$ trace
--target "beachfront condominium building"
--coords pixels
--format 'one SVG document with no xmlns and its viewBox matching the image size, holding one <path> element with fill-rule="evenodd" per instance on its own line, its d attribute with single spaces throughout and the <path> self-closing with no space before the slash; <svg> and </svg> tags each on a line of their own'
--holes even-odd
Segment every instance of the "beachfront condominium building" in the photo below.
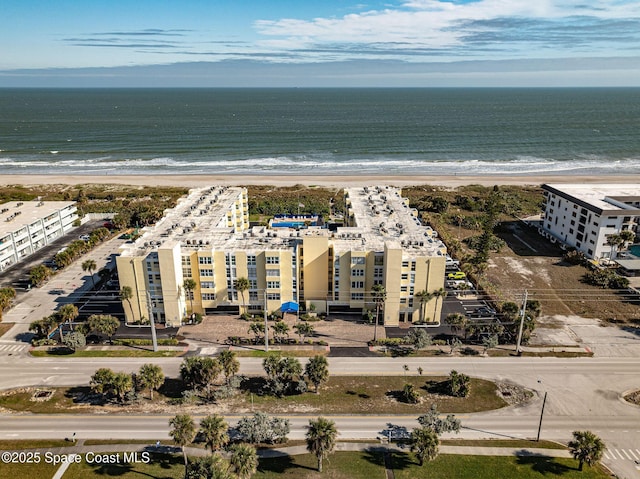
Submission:
<svg viewBox="0 0 640 479">
<path fill-rule="evenodd" d="M 630 230 L 636 233 L 640 219 L 640 185 L 636 184 L 543 184 L 542 188 L 545 195 L 544 210 L 540 232 L 552 240 L 560 242 L 564 247 L 573 247 L 582 252 L 590 259 L 610 258 L 615 255 L 615 249 L 608 241 L 609 237 L 624 230 Z"/>
<path fill-rule="evenodd" d="M 0 204 L 0 272 L 17 263 L 33 253 L 61 236 L 72 228 L 74 221 L 78 219 L 76 206 L 75 202 L 59 201 L 15 201 Z"/>
<path fill-rule="evenodd" d="M 308 224 L 308 218 L 293 218 L 282 227 L 249 226 L 247 190 L 242 188 L 213 187 L 191 191 L 152 228 L 145 229 L 134 243 L 124 245 L 116 260 L 121 287 L 131 287 L 132 296 L 123 302 L 127 322 L 144 321 L 153 313 L 156 322 L 177 325 L 192 313 L 243 312 L 278 311 L 285 302 L 296 302 L 318 312 L 361 312 L 375 309 L 373 291 L 375 284 L 383 285 L 387 293 L 382 317 L 386 326 L 396 326 L 403 322 L 419 322 L 437 324 L 442 306 L 441 298 L 420 302 L 418 293 L 440 291 L 444 283 L 446 248 L 431 228 L 423 225 L 397 189 L 388 187 L 354 188 L 345 190 L 347 209 L 344 226 L 332 229 Z M 238 288 L 238 278 L 245 278 L 247 288 Z"/>
</svg>

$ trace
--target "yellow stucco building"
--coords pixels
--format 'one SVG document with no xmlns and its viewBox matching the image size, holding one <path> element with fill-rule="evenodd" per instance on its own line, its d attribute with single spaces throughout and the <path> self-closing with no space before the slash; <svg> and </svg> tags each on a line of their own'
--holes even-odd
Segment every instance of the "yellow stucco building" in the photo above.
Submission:
<svg viewBox="0 0 640 479">
<path fill-rule="evenodd" d="M 146 320 L 152 313 L 156 321 L 176 326 L 192 312 L 205 314 L 217 311 L 250 311 L 277 311 L 284 302 L 294 301 L 320 312 L 358 312 L 375 309 L 372 293 L 373 285 L 380 284 L 385 287 L 384 326 L 396 326 L 403 322 L 425 321 L 435 323 L 439 320 L 442 301 L 435 299 L 421 305 L 415 294 L 421 291 L 434 292 L 444 286 L 446 248 L 431 228 L 423 225 L 397 189 L 389 187 L 352 188 L 345 190 L 347 208 L 346 224 L 334 231 L 314 226 L 301 229 L 249 226 L 247 190 L 242 188 L 213 187 L 194 190 L 152 228 L 144 229 L 141 237 L 131 244 L 124 245 L 117 259 L 120 286 L 131 288 L 132 296 L 123 303 L 127 322 Z M 249 289 L 239 292 L 235 287 L 237 278 L 247 278 Z"/>
</svg>

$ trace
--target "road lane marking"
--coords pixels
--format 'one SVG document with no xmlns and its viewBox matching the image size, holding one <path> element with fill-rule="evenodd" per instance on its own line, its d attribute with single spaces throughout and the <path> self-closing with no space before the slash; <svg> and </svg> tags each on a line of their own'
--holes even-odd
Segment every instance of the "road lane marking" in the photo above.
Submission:
<svg viewBox="0 0 640 479">
<path fill-rule="evenodd" d="M 622 449 L 621 451 L 626 455 L 629 460 L 632 460 L 631 456 L 628 454 L 627 454 L 626 450 Z"/>
</svg>

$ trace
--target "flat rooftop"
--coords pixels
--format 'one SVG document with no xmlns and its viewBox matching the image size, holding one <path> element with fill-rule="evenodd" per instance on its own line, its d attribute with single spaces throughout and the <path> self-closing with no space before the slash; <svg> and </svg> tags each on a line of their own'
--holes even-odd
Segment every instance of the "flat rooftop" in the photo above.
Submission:
<svg viewBox="0 0 640 479">
<path fill-rule="evenodd" d="M 8 234 L 15 232 L 26 226 L 33 224 L 33 223 L 67 207 L 75 205 L 75 202 L 65 201 L 13 201 L 0 204 L 0 238 L 4 237 Z"/>
<path fill-rule="evenodd" d="M 612 214 L 616 213 L 636 215 L 640 213 L 640 184 L 591 184 L 587 185 L 571 184 L 543 184 L 543 188 L 556 193 L 563 193 L 567 196 L 571 197 L 595 209 Z"/>
<path fill-rule="evenodd" d="M 353 226 L 341 227 L 334 233 L 325 228 L 313 227 L 298 229 L 291 228 L 256 226 L 244 231 L 236 231 L 231 227 L 227 227 L 227 213 L 234 205 L 243 189 L 234 187 L 210 187 L 191 191 L 187 197 L 180 200 L 175 208 L 165 212 L 165 216 L 154 227 L 142 229 L 142 236 L 133 243 L 126 244 L 120 249 L 123 256 L 144 256 L 157 247 L 170 248 L 180 243 L 182 250 L 209 251 L 231 251 L 236 250 L 255 251 L 291 249 L 305 237 L 328 237 L 338 255 L 348 251 L 383 251 L 385 245 L 406 250 L 409 255 L 432 256 L 445 255 L 446 248 L 432 228 L 422 225 L 400 194 L 400 190 L 389 187 L 376 187 L 354 188 L 346 190 L 354 217 Z"/>
</svg>

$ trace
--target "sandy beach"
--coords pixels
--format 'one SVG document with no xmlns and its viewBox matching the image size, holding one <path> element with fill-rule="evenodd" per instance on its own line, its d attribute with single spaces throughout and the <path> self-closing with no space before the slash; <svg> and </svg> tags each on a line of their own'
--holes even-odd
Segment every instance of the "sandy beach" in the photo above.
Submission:
<svg viewBox="0 0 640 479">
<path fill-rule="evenodd" d="M 198 187 L 213 185 L 227 185 L 231 186 L 258 185 L 290 186 L 294 185 L 317 186 L 335 188 L 351 186 L 379 185 L 383 184 L 400 187 L 426 184 L 452 188 L 464 185 L 477 184 L 485 186 L 497 185 L 539 185 L 545 183 L 640 183 L 640 175 L 573 176 L 569 175 L 527 176 L 493 175 L 471 176 L 385 176 L 381 175 L 341 176 L 266 175 L 261 176 L 251 175 L 77 175 L 73 176 L 59 175 L 5 175 L 0 176 L 1 186 L 16 185 L 45 185 L 64 184 L 68 185 L 89 184 L 110 184 L 148 186 L 175 186 Z"/>
</svg>

